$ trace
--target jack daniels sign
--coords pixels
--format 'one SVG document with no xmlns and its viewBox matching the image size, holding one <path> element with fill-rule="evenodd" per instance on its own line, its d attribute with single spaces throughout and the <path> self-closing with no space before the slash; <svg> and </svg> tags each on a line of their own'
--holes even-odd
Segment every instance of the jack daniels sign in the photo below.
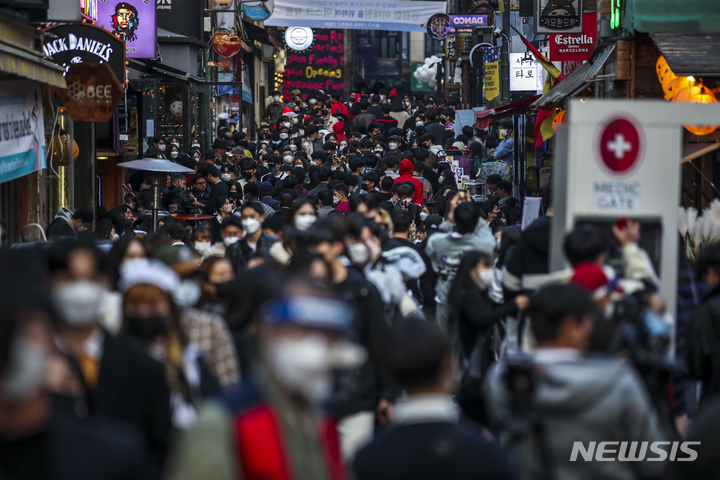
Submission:
<svg viewBox="0 0 720 480">
<path fill-rule="evenodd" d="M 582 0 L 537 0 L 537 9 L 536 16 L 538 33 L 577 33 L 582 32 Z"/>
</svg>

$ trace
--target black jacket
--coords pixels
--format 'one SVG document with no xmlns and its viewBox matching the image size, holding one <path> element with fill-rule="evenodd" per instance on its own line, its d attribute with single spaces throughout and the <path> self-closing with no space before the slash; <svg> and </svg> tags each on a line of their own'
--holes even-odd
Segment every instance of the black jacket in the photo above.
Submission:
<svg viewBox="0 0 720 480">
<path fill-rule="evenodd" d="M 217 202 L 220 197 L 227 197 L 229 193 L 228 187 L 226 183 L 221 181 L 211 186 L 211 191 L 209 196 L 208 201 L 209 208 L 208 213 L 216 213 L 216 208 Z"/>
<path fill-rule="evenodd" d="M 714 393 L 720 393 L 720 287 L 715 287 L 705 298 L 695 310 L 688 322 L 683 355 L 688 376 L 702 381 L 702 398 Z"/>
<path fill-rule="evenodd" d="M 170 210 L 169 206 L 173 204 L 178 205 L 180 201 L 179 197 L 180 193 L 185 190 L 174 185 L 171 185 L 168 190 L 164 195 L 162 203 L 166 210 Z"/>
<path fill-rule="evenodd" d="M 445 141 L 446 130 L 444 126 L 436 122 L 432 122 L 425 125 L 426 132 L 432 134 L 434 138 L 434 144 L 439 146 L 442 148 L 444 147 Z"/>
<path fill-rule="evenodd" d="M 103 344 L 103 351 L 96 388 L 90 391 L 88 397 L 90 410 L 114 419 L 125 421 L 137 427 L 141 432 L 159 464 L 163 462 L 168 446 L 168 438 L 171 426 L 170 403 L 170 394 L 166 381 L 164 367 L 146 354 L 125 341 L 106 333 Z"/>
<path fill-rule="evenodd" d="M 231 261 L 235 275 L 239 276 L 242 271 L 247 267 L 247 263 L 252 259 L 258 257 L 263 257 L 269 255 L 269 251 L 272 245 L 279 240 L 270 234 L 263 233 L 258 240 L 255 251 L 249 246 L 246 237 L 227 248 L 225 256 Z"/>
<path fill-rule="evenodd" d="M 202 204 L 203 213 L 212 213 L 209 202 L 209 195 L 206 194 L 202 195 L 194 188 L 182 191 L 178 194 L 178 213 L 190 213 L 194 214 L 199 213 L 197 208 L 190 197 L 190 193 L 195 197 L 196 201 Z"/>
<path fill-rule="evenodd" d="M 55 218 L 46 229 L 46 235 L 48 239 L 52 238 L 65 237 L 75 237 L 76 233 L 75 229 L 70 225 L 62 218 Z"/>
<path fill-rule="evenodd" d="M 435 480 L 506 480 L 514 477 L 502 451 L 495 445 L 484 438 L 479 430 L 461 427 L 448 422 L 428 420 L 424 423 L 416 423 L 402 424 L 388 433 L 379 437 L 374 441 L 359 451 L 354 461 L 355 479 L 360 480 L 389 480 L 412 479 Z"/>
<path fill-rule="evenodd" d="M 503 279 L 503 285 L 507 299 L 522 292 L 530 293 L 536 289 L 538 284 L 542 283 L 549 272 L 549 251 L 552 217 L 542 217 L 530 225 L 523 233 L 516 245 L 509 251 L 505 266 L 505 273 Z"/>
</svg>

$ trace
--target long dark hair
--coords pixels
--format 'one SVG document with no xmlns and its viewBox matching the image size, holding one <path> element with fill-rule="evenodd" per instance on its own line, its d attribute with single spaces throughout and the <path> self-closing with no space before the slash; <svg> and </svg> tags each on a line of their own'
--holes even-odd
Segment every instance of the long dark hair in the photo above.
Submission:
<svg viewBox="0 0 720 480">
<path fill-rule="evenodd" d="M 448 321 L 448 331 L 452 332 L 458 321 L 463 298 L 471 288 L 477 289 L 474 279 L 471 277 L 471 273 L 479 263 L 483 262 L 485 265 L 492 266 L 493 262 L 491 257 L 485 253 L 478 251 L 471 251 L 464 254 L 459 267 L 452 282 L 448 298 L 448 303 L 450 306 L 450 315 Z"/>
</svg>

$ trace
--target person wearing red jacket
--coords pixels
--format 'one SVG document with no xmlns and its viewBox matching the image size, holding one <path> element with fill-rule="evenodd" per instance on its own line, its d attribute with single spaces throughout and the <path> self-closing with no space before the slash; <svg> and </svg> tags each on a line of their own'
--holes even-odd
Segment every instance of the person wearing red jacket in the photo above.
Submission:
<svg viewBox="0 0 720 480">
<path fill-rule="evenodd" d="M 341 98 L 340 94 L 336 93 L 333 93 L 330 95 L 333 102 L 331 109 L 331 114 L 335 116 L 337 115 L 338 111 L 344 115 L 346 119 L 350 117 L 350 113 L 346 105 L 340 102 Z"/>
<path fill-rule="evenodd" d="M 422 205 L 423 201 L 423 186 L 421 181 L 417 178 L 413 177 L 413 163 L 407 159 L 403 159 L 400 163 L 398 171 L 400 175 L 399 177 L 395 179 L 394 183 L 399 183 L 412 182 L 415 187 L 415 191 L 413 195 L 413 204 Z"/>
</svg>

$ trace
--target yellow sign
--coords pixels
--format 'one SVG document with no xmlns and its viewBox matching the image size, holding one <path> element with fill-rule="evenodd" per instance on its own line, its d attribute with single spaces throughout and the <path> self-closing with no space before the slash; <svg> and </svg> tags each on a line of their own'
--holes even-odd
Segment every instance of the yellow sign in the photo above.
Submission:
<svg viewBox="0 0 720 480">
<path fill-rule="evenodd" d="M 499 47 L 489 47 L 483 49 L 484 75 L 484 82 L 485 100 L 490 101 L 497 97 L 500 93 L 499 64 Z"/>
</svg>

